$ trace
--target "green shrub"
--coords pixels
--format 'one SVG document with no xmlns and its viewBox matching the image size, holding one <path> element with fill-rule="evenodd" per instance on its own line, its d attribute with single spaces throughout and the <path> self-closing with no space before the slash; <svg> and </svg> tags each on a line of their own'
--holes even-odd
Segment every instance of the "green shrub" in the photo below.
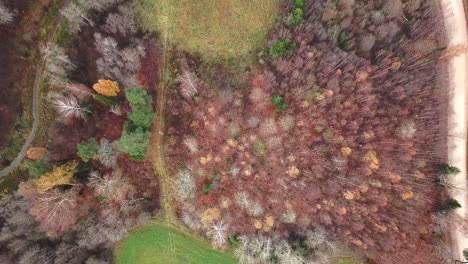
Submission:
<svg viewBox="0 0 468 264">
<path fill-rule="evenodd" d="M 340 43 L 344 43 L 342 42 L 346 41 L 347 37 L 346 33 L 343 31 L 338 35 L 338 42 Z"/>
<path fill-rule="evenodd" d="M 147 151 L 150 144 L 149 139 L 149 134 L 150 133 L 139 127 L 132 131 L 129 128 L 130 125 L 126 125 L 126 126 L 121 137 L 117 142 L 117 146 L 120 151 L 126 153 L 130 155 L 131 159 L 138 161 L 143 161 L 146 157 Z"/>
<path fill-rule="evenodd" d="M 57 31 L 56 36 L 56 44 L 59 46 L 63 46 L 67 44 L 71 41 L 72 37 L 72 36 L 69 32 L 69 27 L 70 23 L 68 19 L 66 18 L 64 18 L 60 26 Z"/>
<path fill-rule="evenodd" d="M 155 117 L 155 113 L 154 112 L 150 107 L 146 106 L 140 106 L 128 114 L 129 119 L 137 126 L 147 130 L 150 128 L 153 122 Z"/>
<path fill-rule="evenodd" d="M 455 209 L 460 208 L 462 207 L 460 203 L 456 200 L 452 198 L 450 198 L 442 204 L 439 205 L 438 211 L 445 212 Z"/>
<path fill-rule="evenodd" d="M 104 196 L 97 196 L 96 199 L 101 203 L 103 203 L 107 201 L 108 200 L 110 199 Z"/>
<path fill-rule="evenodd" d="M 289 21 L 289 25 L 293 27 L 300 25 L 303 22 L 304 16 L 303 10 L 301 8 L 297 8 L 292 11 L 291 16 Z"/>
<path fill-rule="evenodd" d="M 456 167 L 450 165 L 446 163 L 442 163 L 442 164 L 437 165 L 438 171 L 443 174 L 448 175 L 456 175 L 460 173 L 462 171 Z"/>
<path fill-rule="evenodd" d="M 98 94 L 94 94 L 93 97 L 93 99 L 97 101 L 97 102 L 109 107 L 112 106 L 119 105 L 118 99 L 114 97 L 110 97 Z"/>
<path fill-rule="evenodd" d="M 42 160 L 38 160 L 28 161 L 26 165 L 30 176 L 36 178 L 38 178 L 44 174 L 49 172 L 52 171 L 52 167 L 45 158 Z"/>
<path fill-rule="evenodd" d="M 467 259 L 468 261 L 468 249 L 464 249 L 463 251 L 463 255 L 466 261 Z"/>
<path fill-rule="evenodd" d="M 85 162 L 87 162 L 98 154 L 98 146 L 97 142 L 95 138 L 90 138 L 90 139 L 83 141 L 77 145 L 77 153 L 80 158 Z"/>
<path fill-rule="evenodd" d="M 231 235 L 229 238 L 230 243 L 234 246 L 237 246 L 239 243 L 239 238 L 235 235 Z"/>
<path fill-rule="evenodd" d="M 295 49 L 297 45 L 295 43 L 288 39 L 282 39 L 284 40 L 279 40 L 272 44 L 272 45 L 270 48 L 269 53 L 271 57 L 278 57 L 286 55 L 287 52 Z"/>
<path fill-rule="evenodd" d="M 293 0 L 293 6 L 296 8 L 302 8 L 306 5 L 307 1 L 308 0 Z"/>
<path fill-rule="evenodd" d="M 264 155 L 266 152 L 267 148 L 265 144 L 260 140 L 258 141 L 254 144 L 255 151 L 256 150 L 260 155 Z"/>
<path fill-rule="evenodd" d="M 215 186 L 215 184 L 213 183 L 209 183 L 211 184 L 204 184 L 202 188 L 202 189 L 206 196 L 210 191 L 210 190 L 214 188 Z"/>
<path fill-rule="evenodd" d="M 150 105 L 152 101 L 152 96 L 148 95 L 146 90 L 145 90 L 141 87 L 137 87 L 133 88 L 126 88 L 125 90 L 125 94 L 127 99 L 132 107 L 135 108 L 141 106 L 146 106 Z"/>
<path fill-rule="evenodd" d="M 341 46 L 344 51 L 349 51 L 351 48 L 352 42 L 349 40 L 347 40 L 343 42 Z"/>
<path fill-rule="evenodd" d="M 273 95 L 271 100 L 273 105 L 276 106 L 277 109 L 280 110 L 284 111 L 287 110 L 288 106 L 286 102 L 278 95 Z"/>
<path fill-rule="evenodd" d="M 441 48 L 437 48 L 431 51 L 431 54 L 439 54 L 446 50 L 448 48 L 446 47 L 439 47 Z"/>
<path fill-rule="evenodd" d="M 352 44 L 351 40 L 348 40 L 348 38 L 345 32 L 343 30 L 338 36 L 338 41 L 342 50 L 347 51 L 349 51 L 351 48 Z"/>
</svg>

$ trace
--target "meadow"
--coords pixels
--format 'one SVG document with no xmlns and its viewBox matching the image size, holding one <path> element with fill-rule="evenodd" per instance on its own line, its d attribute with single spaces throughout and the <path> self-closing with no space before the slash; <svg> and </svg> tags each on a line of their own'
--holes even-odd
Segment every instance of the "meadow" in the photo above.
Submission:
<svg viewBox="0 0 468 264">
<path fill-rule="evenodd" d="M 119 248 L 116 255 L 116 264 L 128 264 L 132 263 L 147 264 L 165 263 L 170 264 L 184 263 L 199 264 L 213 264 L 224 263 L 222 264 L 238 263 L 236 259 L 228 254 L 213 249 L 210 244 L 192 237 L 177 230 L 159 225 L 152 225 L 140 228 L 131 233 L 122 243 Z"/>
</svg>

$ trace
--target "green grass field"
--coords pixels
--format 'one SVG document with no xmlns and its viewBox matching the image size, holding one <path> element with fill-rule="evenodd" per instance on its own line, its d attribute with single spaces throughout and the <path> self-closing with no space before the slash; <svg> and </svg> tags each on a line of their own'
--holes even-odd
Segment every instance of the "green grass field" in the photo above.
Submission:
<svg viewBox="0 0 468 264">
<path fill-rule="evenodd" d="M 363 264 L 362 262 L 355 259 L 349 258 L 341 258 L 343 259 L 336 260 L 331 263 L 333 264 Z"/>
<path fill-rule="evenodd" d="M 233 256 L 213 249 L 210 244 L 192 237 L 174 229 L 158 225 L 152 225 L 137 229 L 128 236 L 116 249 L 116 264 L 178 264 L 182 263 L 191 264 L 229 264 L 238 262 Z"/>
<path fill-rule="evenodd" d="M 266 36 L 274 24 L 279 12 L 280 0 L 196 0 L 140 0 L 137 9 L 142 23 L 147 30 L 160 32 L 164 38 L 165 32 L 169 32 L 169 38 L 170 42 L 191 53 L 199 54 L 210 61 L 218 61 L 247 56 L 250 51 L 262 47 Z"/>
</svg>

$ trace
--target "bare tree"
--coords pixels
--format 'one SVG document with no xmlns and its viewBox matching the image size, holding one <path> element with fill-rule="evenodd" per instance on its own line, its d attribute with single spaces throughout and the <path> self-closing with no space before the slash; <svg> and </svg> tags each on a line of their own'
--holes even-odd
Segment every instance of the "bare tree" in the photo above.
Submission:
<svg viewBox="0 0 468 264">
<path fill-rule="evenodd" d="M 266 136 L 270 135 L 275 134 L 278 130 L 275 120 L 271 118 L 269 118 L 264 121 L 264 122 L 261 123 L 260 128 L 260 133 Z"/>
<path fill-rule="evenodd" d="M 120 105 L 111 105 L 109 109 L 109 113 L 110 112 L 119 116 L 122 115 L 122 111 Z"/>
<path fill-rule="evenodd" d="M 70 60 L 66 54 L 64 49 L 55 45 L 51 45 L 42 49 L 42 53 L 47 63 L 46 66 L 46 71 L 48 76 L 53 84 L 62 86 L 68 83 L 67 75 L 71 71 L 76 67 Z"/>
<path fill-rule="evenodd" d="M 127 217 L 120 216 L 118 212 L 109 207 L 104 209 L 98 214 L 89 217 L 84 220 L 79 222 L 75 227 L 78 237 L 77 243 L 81 246 L 91 249 L 101 246 L 110 247 L 116 242 L 123 238 L 127 233 L 129 228 L 130 228 L 136 223 L 132 221 L 124 221 Z M 126 219 L 131 220 L 131 218 Z"/>
<path fill-rule="evenodd" d="M 71 2 L 65 9 L 61 11 L 62 15 L 69 20 L 69 29 L 72 34 L 79 32 L 83 26 L 87 25 L 94 26 L 94 22 L 92 20 L 89 16 L 90 11 L 95 10 L 101 12 L 106 10 L 119 3 L 123 2 L 123 0 L 80 0 L 76 2 Z"/>
<path fill-rule="evenodd" d="M 282 264 L 302 264 L 306 263 L 305 259 L 300 254 L 293 250 L 287 241 L 273 237 L 259 235 L 249 237 L 245 236 L 240 236 L 238 247 L 235 252 L 236 255 L 239 259 L 240 263 L 245 264 L 267 263 Z"/>
<path fill-rule="evenodd" d="M 87 25 L 94 26 L 94 24 L 92 20 L 87 17 L 87 14 L 88 10 L 82 6 L 73 2 L 71 2 L 66 8 L 61 11 L 62 15 L 66 18 L 67 18 L 69 22 L 69 26 L 68 28 L 70 32 L 70 33 L 74 34 L 80 31 L 82 26 Z"/>
<path fill-rule="evenodd" d="M 15 249 L 13 240 L 25 241 L 25 248 L 29 245 L 29 240 L 34 240 L 40 233 L 37 229 L 38 223 L 33 216 L 28 213 L 30 206 L 27 200 L 20 195 L 16 194 L 14 195 L 7 195 L 0 200 L 0 215 L 4 222 L 3 222 L 0 234 L 0 245 L 4 246 L 13 253 Z"/>
<path fill-rule="evenodd" d="M 178 199 L 182 201 L 193 197 L 195 188 L 195 182 L 192 176 L 190 171 L 187 169 L 183 169 L 181 170 L 180 170 L 175 181 L 174 186 L 173 184 Z"/>
<path fill-rule="evenodd" d="M 266 236 L 252 236 L 254 237 L 240 236 L 238 247 L 235 252 L 236 255 L 239 259 L 240 263 L 245 264 L 252 264 L 269 262 L 273 256 L 274 253 L 273 242 L 271 238 Z"/>
<path fill-rule="evenodd" d="M 4 2 L 0 2 L 0 24 L 4 24 L 11 23 L 13 20 L 14 15 L 13 14 L 3 3 Z"/>
<path fill-rule="evenodd" d="M 282 116 L 279 120 L 280 125 L 283 130 L 287 131 L 291 130 L 294 126 L 295 124 L 295 120 L 293 116 L 289 115 Z"/>
<path fill-rule="evenodd" d="M 76 244 L 67 243 L 64 241 L 58 245 L 54 252 L 55 258 L 53 263 L 56 264 L 81 264 L 86 259 L 87 255 L 87 253 L 85 249 L 80 247 Z"/>
<path fill-rule="evenodd" d="M 279 264 L 305 264 L 305 260 L 304 257 L 303 257 L 293 250 L 288 242 L 283 240 L 276 246 L 274 251 L 277 258 Z"/>
<path fill-rule="evenodd" d="M 247 123 L 250 128 L 254 128 L 258 127 L 259 123 L 260 123 L 260 119 L 258 118 L 259 117 L 254 116 L 250 117 L 247 121 Z"/>
<path fill-rule="evenodd" d="M 414 121 L 412 120 L 405 120 L 401 125 L 398 131 L 398 136 L 403 139 L 409 139 L 413 138 L 416 132 L 416 125 Z"/>
<path fill-rule="evenodd" d="M 88 258 L 85 262 L 85 264 L 110 264 L 110 262 L 107 262 L 109 261 L 99 259 L 93 256 L 93 257 Z"/>
<path fill-rule="evenodd" d="M 116 13 L 109 14 L 106 19 L 106 23 L 104 27 L 105 31 L 109 33 L 113 33 L 114 34 L 119 33 L 124 36 L 128 34 L 133 34 L 137 31 L 137 27 L 135 21 L 133 10 L 128 6 L 118 6 L 118 12 Z"/>
<path fill-rule="evenodd" d="M 180 90 L 182 95 L 186 98 L 190 98 L 197 94 L 198 92 L 198 84 L 192 73 L 191 73 L 187 70 L 183 70 L 181 74 L 178 76 L 176 80 L 180 83 Z"/>
<path fill-rule="evenodd" d="M 0 216 L 2 220 L 0 235 L 0 250 L 7 255 L 0 254 L 0 263 L 4 264 L 23 263 L 31 264 L 36 263 L 71 264 L 80 264 L 96 252 L 96 246 L 89 251 L 75 243 L 75 235 L 72 230 L 68 233 L 61 237 L 61 240 L 55 240 L 51 244 L 45 233 L 39 227 L 39 222 L 29 212 L 31 208 L 30 200 L 18 194 L 6 195 L 0 199 Z M 105 259 L 109 260 L 113 257 L 109 251 L 103 248 L 99 248 L 101 263 L 111 263 L 103 261 Z M 38 194 L 28 189 L 35 186 L 22 186 L 23 191 L 35 199 Z M 50 211 L 45 211 L 40 214 L 48 214 Z"/>
<path fill-rule="evenodd" d="M 99 12 L 105 11 L 106 10 L 114 6 L 123 2 L 125 0 L 80 0 L 79 2 L 84 8 L 89 9 L 93 9 Z"/>
<path fill-rule="evenodd" d="M 93 91 L 85 85 L 77 83 L 69 83 L 64 87 L 69 91 L 75 96 L 76 96 L 79 101 L 85 100 L 86 99 L 93 94 Z"/>
<path fill-rule="evenodd" d="M 97 156 L 99 160 L 104 166 L 108 167 L 112 167 L 116 165 L 117 155 L 118 150 L 117 149 L 116 145 L 114 142 L 110 142 L 106 139 L 102 139 L 99 146 L 98 151 L 98 156 Z"/>
<path fill-rule="evenodd" d="M 25 250 L 24 254 L 19 258 L 18 264 L 23 264 L 42 263 L 50 263 L 53 259 L 53 254 L 44 248 L 42 248 L 37 245 L 30 247 L 26 252 Z"/>
<path fill-rule="evenodd" d="M 112 199 L 115 199 L 119 201 L 126 199 L 129 188 L 129 184 L 117 171 L 112 174 L 106 174 L 102 177 L 100 177 L 99 173 L 95 171 L 90 173 L 90 185 L 94 187 L 95 192 L 97 196 L 100 196 Z"/>
<path fill-rule="evenodd" d="M 56 108 L 58 112 L 62 117 L 67 118 L 79 118 L 84 119 L 85 117 L 85 113 L 91 112 L 87 109 L 81 106 L 76 98 L 72 95 L 65 96 L 56 94 L 51 95 L 52 103 Z"/>
<path fill-rule="evenodd" d="M 98 33 L 94 33 L 96 50 L 102 55 L 96 62 L 98 71 L 100 78 L 105 78 L 119 81 L 125 86 L 134 86 L 138 84 L 136 74 L 140 68 L 140 58 L 145 55 L 145 49 L 141 44 L 137 43 L 133 46 L 122 49 L 119 49 L 116 40 L 110 37 L 104 37 Z"/>
<path fill-rule="evenodd" d="M 61 233 L 68 230 L 75 224 L 78 218 L 78 192 L 77 188 L 73 188 L 69 191 L 63 192 L 56 190 L 52 190 L 39 194 L 31 200 L 32 203 L 31 214 L 35 216 L 41 223 L 45 230 Z"/>
<path fill-rule="evenodd" d="M 183 144 L 189 149 L 190 153 L 196 153 L 198 150 L 198 145 L 197 141 L 194 137 L 190 137 L 186 136 L 183 142 Z"/>
<path fill-rule="evenodd" d="M 228 227 L 223 221 L 219 221 L 218 223 L 213 224 L 209 226 L 209 231 L 208 229 L 207 235 L 211 238 L 213 245 L 220 247 L 224 246 L 226 244 L 227 240 Z"/>
</svg>

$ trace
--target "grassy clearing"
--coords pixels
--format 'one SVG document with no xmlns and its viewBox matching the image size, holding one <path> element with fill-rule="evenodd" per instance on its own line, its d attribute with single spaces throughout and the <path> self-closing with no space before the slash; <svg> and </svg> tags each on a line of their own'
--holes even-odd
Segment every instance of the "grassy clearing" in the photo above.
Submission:
<svg viewBox="0 0 468 264">
<path fill-rule="evenodd" d="M 262 47 L 265 38 L 274 23 L 279 11 L 280 0 L 219 0 L 215 1 L 207 0 L 139 0 L 138 12 L 145 28 L 150 31 L 164 32 L 167 28 L 171 36 L 171 43 L 176 43 L 183 49 L 189 52 L 197 54 L 210 61 L 218 61 L 227 60 L 238 57 L 246 57 L 250 51 Z"/>
<path fill-rule="evenodd" d="M 225 264 L 234 263 L 238 263 L 235 258 L 225 253 L 212 249 L 210 245 L 204 241 L 198 240 L 174 229 L 158 225 L 153 225 L 140 228 L 131 233 L 128 238 L 123 241 L 116 251 L 116 264 L 156 264 L 160 263 L 173 264 L 183 263 L 204 264 L 217 264 L 221 263 Z"/>
</svg>

